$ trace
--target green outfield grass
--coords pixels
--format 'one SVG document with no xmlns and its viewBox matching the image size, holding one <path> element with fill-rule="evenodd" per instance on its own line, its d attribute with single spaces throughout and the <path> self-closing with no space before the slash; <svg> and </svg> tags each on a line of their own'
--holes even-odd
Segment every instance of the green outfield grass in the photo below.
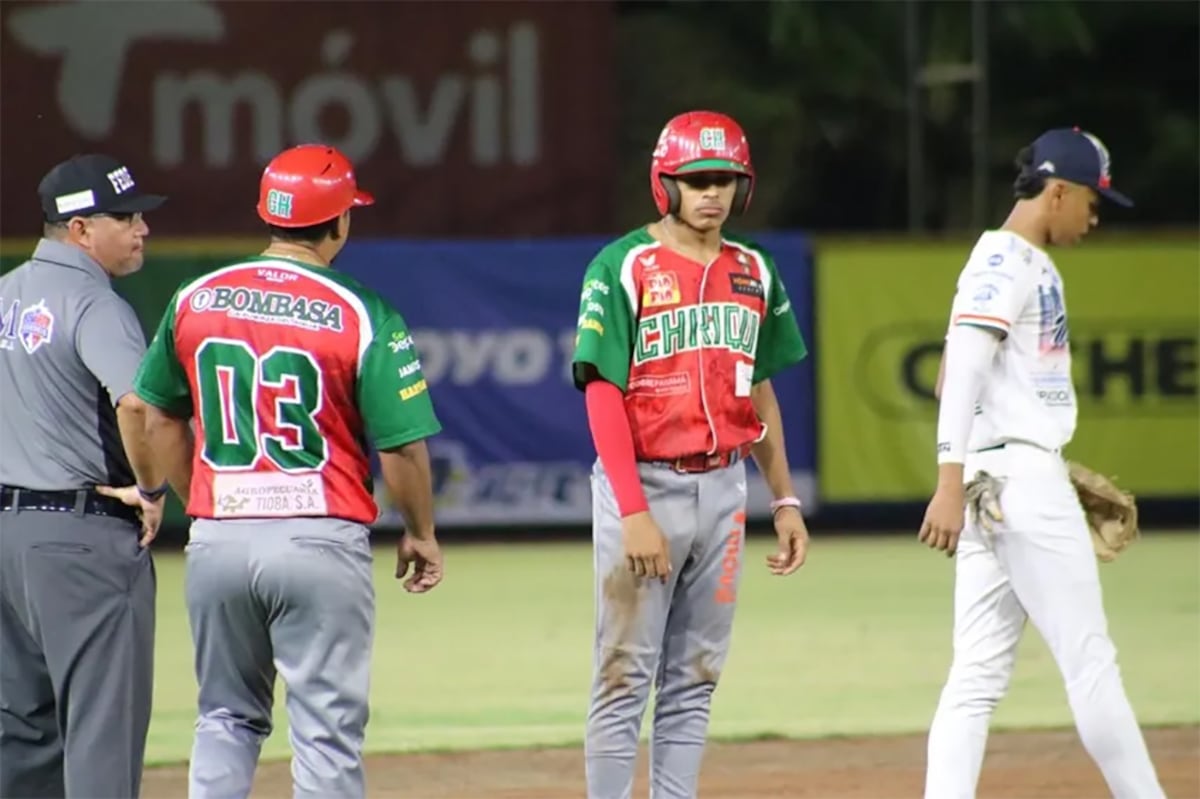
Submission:
<svg viewBox="0 0 1200 799">
<path fill-rule="evenodd" d="M 430 596 L 407 596 L 393 579 L 391 550 L 376 552 L 377 625 L 368 749 L 390 751 L 571 744 L 580 741 L 588 691 L 592 617 L 591 554 L 587 545 L 448 545 L 446 582 Z M 948 663 L 952 563 L 903 537 L 815 540 L 808 565 L 792 579 L 771 578 L 761 564 L 771 542 L 752 538 L 731 655 L 713 706 L 713 737 L 819 736 L 922 731 L 931 716 Z M 1200 536 L 1149 534 L 1116 563 L 1101 565 L 1110 623 L 1130 697 L 1144 724 L 1200 722 Z M 188 756 L 195 713 L 190 641 L 183 601 L 183 556 L 166 553 L 158 557 L 159 599 L 155 704 L 147 755 L 149 763 L 179 762 Z M 996 714 L 996 727 L 1065 727 L 1072 722 L 1058 673 L 1040 638 L 1031 630 L 1025 639 L 1011 692 Z M 281 687 L 276 732 L 264 747 L 264 759 L 288 756 Z"/>
</svg>

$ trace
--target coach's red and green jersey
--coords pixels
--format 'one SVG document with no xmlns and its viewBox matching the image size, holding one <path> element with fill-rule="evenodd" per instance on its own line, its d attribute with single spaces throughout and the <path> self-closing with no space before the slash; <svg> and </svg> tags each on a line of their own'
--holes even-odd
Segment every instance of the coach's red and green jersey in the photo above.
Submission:
<svg viewBox="0 0 1200 799">
<path fill-rule="evenodd" d="M 143 400 L 181 418 L 195 418 L 196 445 L 187 514 L 204 518 L 330 516 L 371 524 L 377 517 L 365 441 L 384 451 L 425 438 L 441 431 L 412 339 L 402 317 L 374 292 L 337 271 L 275 258 L 255 258 L 220 269 L 180 287 L 164 316 L 136 376 L 135 390 Z"/>
<path fill-rule="evenodd" d="M 624 390 L 637 455 L 640 460 L 668 460 L 691 455 L 724 452 L 761 439 L 766 431 L 752 404 L 751 387 L 801 360 L 808 354 L 787 294 L 769 254 L 753 244 L 725 237 L 720 255 L 708 266 L 690 259 L 659 243 L 643 227 L 608 245 L 591 261 L 584 279 L 573 362 L 576 386 L 583 388 L 583 364 L 591 364 L 602 378 Z"/>
</svg>

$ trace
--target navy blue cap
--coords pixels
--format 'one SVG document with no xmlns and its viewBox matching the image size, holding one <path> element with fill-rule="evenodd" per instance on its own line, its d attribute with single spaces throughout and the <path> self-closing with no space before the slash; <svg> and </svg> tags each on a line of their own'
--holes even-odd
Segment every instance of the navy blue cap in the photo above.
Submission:
<svg viewBox="0 0 1200 799">
<path fill-rule="evenodd" d="M 127 214 L 144 212 L 156 209 L 165 202 L 166 196 L 141 193 L 128 167 L 110 156 L 99 154 L 76 155 L 55 166 L 43 178 L 38 188 L 44 219 L 48 222 L 60 222 L 76 216 L 89 216 L 99 214 Z"/>
<path fill-rule="evenodd" d="M 1104 197 L 1124 207 L 1134 206 L 1132 200 L 1111 186 L 1111 159 L 1108 150 L 1097 136 L 1075 127 L 1049 130 L 1037 138 L 1032 145 L 1033 155 L 1033 166 L 1037 173 L 1046 177 L 1054 177 L 1074 183 L 1091 187 Z"/>
</svg>

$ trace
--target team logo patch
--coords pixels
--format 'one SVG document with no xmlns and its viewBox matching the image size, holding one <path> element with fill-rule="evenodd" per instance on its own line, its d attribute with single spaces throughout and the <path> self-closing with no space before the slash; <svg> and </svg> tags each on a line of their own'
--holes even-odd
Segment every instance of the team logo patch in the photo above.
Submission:
<svg viewBox="0 0 1200 799">
<path fill-rule="evenodd" d="M 725 130 L 721 128 L 702 128 L 699 133 L 699 144 L 702 149 L 707 150 L 721 151 L 726 149 L 726 139 Z"/>
<path fill-rule="evenodd" d="M 267 195 L 267 210 L 270 215 L 277 218 L 289 219 L 292 218 L 294 197 L 292 193 L 280 191 L 276 189 L 270 189 Z"/>
<path fill-rule="evenodd" d="M 735 294 L 739 294 L 756 297 L 760 299 L 764 298 L 764 289 L 760 280 L 748 275 L 736 273 L 732 273 L 729 275 L 731 286 L 731 291 Z"/>
<path fill-rule="evenodd" d="M 647 275 L 645 279 L 642 301 L 642 305 L 646 308 L 677 304 L 682 300 L 675 272 L 660 272 Z"/>
<path fill-rule="evenodd" d="M 43 345 L 49 343 L 52 339 L 54 317 L 42 300 L 36 304 L 27 308 L 22 312 L 18 325 L 17 337 L 28 354 L 32 354 Z"/>
</svg>

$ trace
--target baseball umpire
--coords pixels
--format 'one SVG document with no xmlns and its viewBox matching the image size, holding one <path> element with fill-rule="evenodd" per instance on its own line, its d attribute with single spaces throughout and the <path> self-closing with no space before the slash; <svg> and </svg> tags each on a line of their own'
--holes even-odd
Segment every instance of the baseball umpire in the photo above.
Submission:
<svg viewBox="0 0 1200 799">
<path fill-rule="evenodd" d="M 43 235 L 30 260 L 0 279 L 0 385 L 5 386 L 0 429 L 0 645 L 4 669 L 0 685 L 0 797 L 135 797 L 139 794 L 144 750 L 151 709 L 156 577 L 148 548 L 161 520 L 165 484 L 151 461 L 144 437 L 145 407 L 133 392 L 134 376 L 147 345 L 133 309 L 111 289 L 111 280 L 140 270 L 148 227 L 142 215 L 160 206 L 166 198 L 142 193 L 127 166 L 107 155 L 77 156 L 51 169 L 39 186 L 44 222 Z"/>
<path fill-rule="evenodd" d="M 147 431 L 166 473 L 194 520 L 187 549 L 186 592 L 199 688 L 199 713 L 189 773 L 191 799 L 245 797 L 250 791 L 262 742 L 273 729 L 273 690 L 277 674 L 287 687 L 294 796 L 351 798 L 365 795 L 362 750 L 368 716 L 368 685 L 375 607 L 368 525 L 377 519 L 365 442 L 369 439 L 379 452 L 382 476 L 407 521 L 398 552 L 397 578 L 414 569 L 404 588 L 418 594 L 434 588 L 442 578 L 442 558 L 434 532 L 432 483 L 425 439 L 441 430 L 405 320 L 379 295 L 330 267 L 347 240 L 352 209 L 374 203 L 370 194 L 359 189 L 351 164 L 337 149 L 315 144 L 289 148 L 271 161 L 262 175 L 258 211 L 272 238 L 264 251 L 182 285 L 164 316 L 135 380 L 136 391 L 150 406 Z M 195 419 L 195 446 L 189 446 L 188 417 Z"/>
<path fill-rule="evenodd" d="M 711 698 L 728 653 L 742 562 L 746 497 L 745 459 L 752 454 L 775 498 L 771 505 L 780 548 L 766 560 L 772 574 L 793 574 L 806 560 L 808 534 L 787 464 L 780 409 L 769 379 L 803 359 L 808 352 L 772 257 L 760 247 L 722 233 L 725 220 L 749 206 L 755 177 L 746 137 L 737 122 L 724 114 L 701 111 L 682 114 L 667 123 L 653 153 L 650 174 L 652 194 L 662 218 L 611 243 L 598 253 L 585 273 L 574 362 L 575 385 L 584 390 L 589 424 L 598 455 L 593 482 L 593 528 L 597 606 L 592 690 L 586 732 L 587 788 L 591 799 L 626 799 L 631 796 L 639 728 L 653 680 L 656 690 L 651 749 L 651 795 L 660 799 L 694 798 L 707 734 Z"/>
</svg>

